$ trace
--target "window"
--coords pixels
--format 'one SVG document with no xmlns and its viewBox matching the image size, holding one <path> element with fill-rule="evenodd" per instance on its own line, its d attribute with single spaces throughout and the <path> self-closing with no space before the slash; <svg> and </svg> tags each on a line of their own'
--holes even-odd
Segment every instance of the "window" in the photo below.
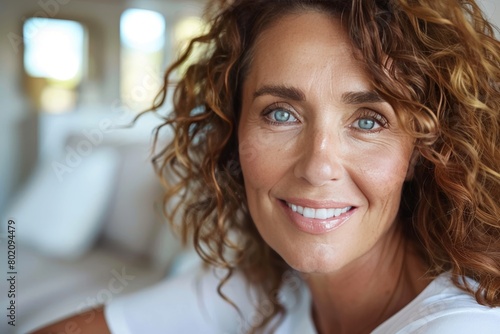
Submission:
<svg viewBox="0 0 500 334">
<path fill-rule="evenodd" d="M 193 38 L 202 34 L 205 27 L 204 23 L 201 18 L 194 16 L 189 16 L 180 20 L 176 25 L 174 29 L 174 41 L 173 46 L 175 49 L 175 54 L 179 55 L 184 52 L 188 45 L 189 41 Z M 182 66 L 179 70 L 182 74 L 189 66 L 189 64 L 193 62 L 200 57 L 203 52 L 201 48 L 196 48 L 196 44 L 190 57 L 190 61 L 186 62 Z"/>
<path fill-rule="evenodd" d="M 120 24 L 120 31 L 122 48 L 121 53 L 121 97 L 122 101 L 131 111 L 138 112 L 146 109 L 150 107 L 154 98 L 158 92 L 162 84 L 161 75 L 164 57 L 165 39 L 165 20 L 162 15 L 154 11 L 139 9 L 128 9 L 122 13 Z"/>
<path fill-rule="evenodd" d="M 77 88 L 80 84 L 86 72 L 87 48 L 85 27 L 78 22 L 66 20 L 42 18 L 30 18 L 25 21 L 23 28 L 23 35 L 25 44 L 24 55 L 24 63 L 25 71 L 28 77 L 28 90 L 38 108 L 43 111 L 57 113 L 73 110 L 77 103 Z"/>
</svg>

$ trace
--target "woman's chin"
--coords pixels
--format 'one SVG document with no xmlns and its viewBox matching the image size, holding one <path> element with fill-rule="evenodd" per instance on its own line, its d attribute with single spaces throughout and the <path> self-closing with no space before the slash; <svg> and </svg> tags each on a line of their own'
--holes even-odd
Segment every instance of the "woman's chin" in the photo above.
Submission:
<svg viewBox="0 0 500 334">
<path fill-rule="evenodd" d="M 325 274 L 334 272 L 340 269 L 340 265 L 337 261 L 333 261 L 333 259 L 321 257 L 319 258 L 311 257 L 306 258 L 301 258 L 285 259 L 285 262 L 292 268 L 296 271 L 305 274 Z"/>
</svg>

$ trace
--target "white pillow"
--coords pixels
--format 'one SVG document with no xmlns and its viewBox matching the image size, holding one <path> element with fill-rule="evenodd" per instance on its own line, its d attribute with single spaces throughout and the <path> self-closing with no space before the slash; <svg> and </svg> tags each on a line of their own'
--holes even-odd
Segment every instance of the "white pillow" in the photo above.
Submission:
<svg viewBox="0 0 500 334">
<path fill-rule="evenodd" d="M 16 223 L 16 237 L 18 241 L 35 249 L 45 255 L 70 260 L 76 259 L 88 251 L 93 245 L 100 232 L 107 207 L 115 185 L 115 173 L 118 167 L 119 157 L 115 150 L 108 147 L 94 149 L 92 153 L 81 157 L 80 161 L 73 160 L 71 164 L 67 164 L 68 154 L 57 161 L 46 161 L 39 164 L 28 181 L 20 191 L 7 212 L 9 219 L 13 219 Z"/>
</svg>

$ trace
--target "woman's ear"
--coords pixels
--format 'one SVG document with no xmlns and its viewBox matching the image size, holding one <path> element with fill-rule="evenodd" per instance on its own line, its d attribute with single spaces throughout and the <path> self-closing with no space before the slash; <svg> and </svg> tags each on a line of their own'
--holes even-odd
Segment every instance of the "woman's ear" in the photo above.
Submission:
<svg viewBox="0 0 500 334">
<path fill-rule="evenodd" d="M 409 164 L 407 172 L 405 179 L 405 181 L 409 181 L 412 180 L 414 174 L 415 166 L 420 156 L 420 154 L 418 150 L 416 149 L 415 148 L 410 158 Z"/>
</svg>

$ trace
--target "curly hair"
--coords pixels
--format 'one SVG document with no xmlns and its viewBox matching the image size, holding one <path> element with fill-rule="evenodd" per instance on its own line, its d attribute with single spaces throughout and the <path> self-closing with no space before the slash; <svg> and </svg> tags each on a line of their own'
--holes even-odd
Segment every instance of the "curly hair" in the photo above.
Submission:
<svg viewBox="0 0 500 334">
<path fill-rule="evenodd" d="M 414 137 L 417 156 L 413 178 L 404 184 L 400 212 L 406 238 L 417 245 L 433 276 L 449 270 L 455 284 L 474 295 L 479 304 L 500 306 L 500 74 L 500 43 L 494 36 L 494 27 L 486 20 L 474 0 L 272 0 L 217 0 L 208 5 L 206 12 L 209 31 L 191 41 L 186 51 L 166 72 L 163 87 L 151 110 L 157 110 L 166 100 L 170 85 L 175 85 L 173 96 L 173 111 L 156 131 L 154 165 L 166 188 L 164 212 L 180 233 L 184 242 L 191 238 L 197 252 L 207 264 L 228 269 L 219 286 L 218 293 L 231 303 L 229 296 L 223 296 L 221 288 L 236 270 L 241 270 L 274 306 L 251 331 L 261 331 L 285 313 L 284 308 L 274 295 L 281 286 L 288 266 L 261 238 L 249 215 L 239 161 L 239 154 L 247 154 L 248 147 L 239 145 L 236 134 L 241 104 L 241 88 L 252 60 L 254 42 L 261 32 L 282 16 L 295 11 L 319 10 L 341 19 L 354 45 L 359 51 L 378 93 L 394 107 L 408 132 Z M 192 63 L 177 81 L 174 77 L 179 67 L 188 61 L 194 49 L 202 47 L 204 56 Z M 163 126 L 172 126 L 174 140 L 158 150 L 158 135 Z M 465 275 L 479 282 L 479 288 L 474 289 L 461 280 Z M 174 219 L 179 212 L 182 219 Z"/>
</svg>

